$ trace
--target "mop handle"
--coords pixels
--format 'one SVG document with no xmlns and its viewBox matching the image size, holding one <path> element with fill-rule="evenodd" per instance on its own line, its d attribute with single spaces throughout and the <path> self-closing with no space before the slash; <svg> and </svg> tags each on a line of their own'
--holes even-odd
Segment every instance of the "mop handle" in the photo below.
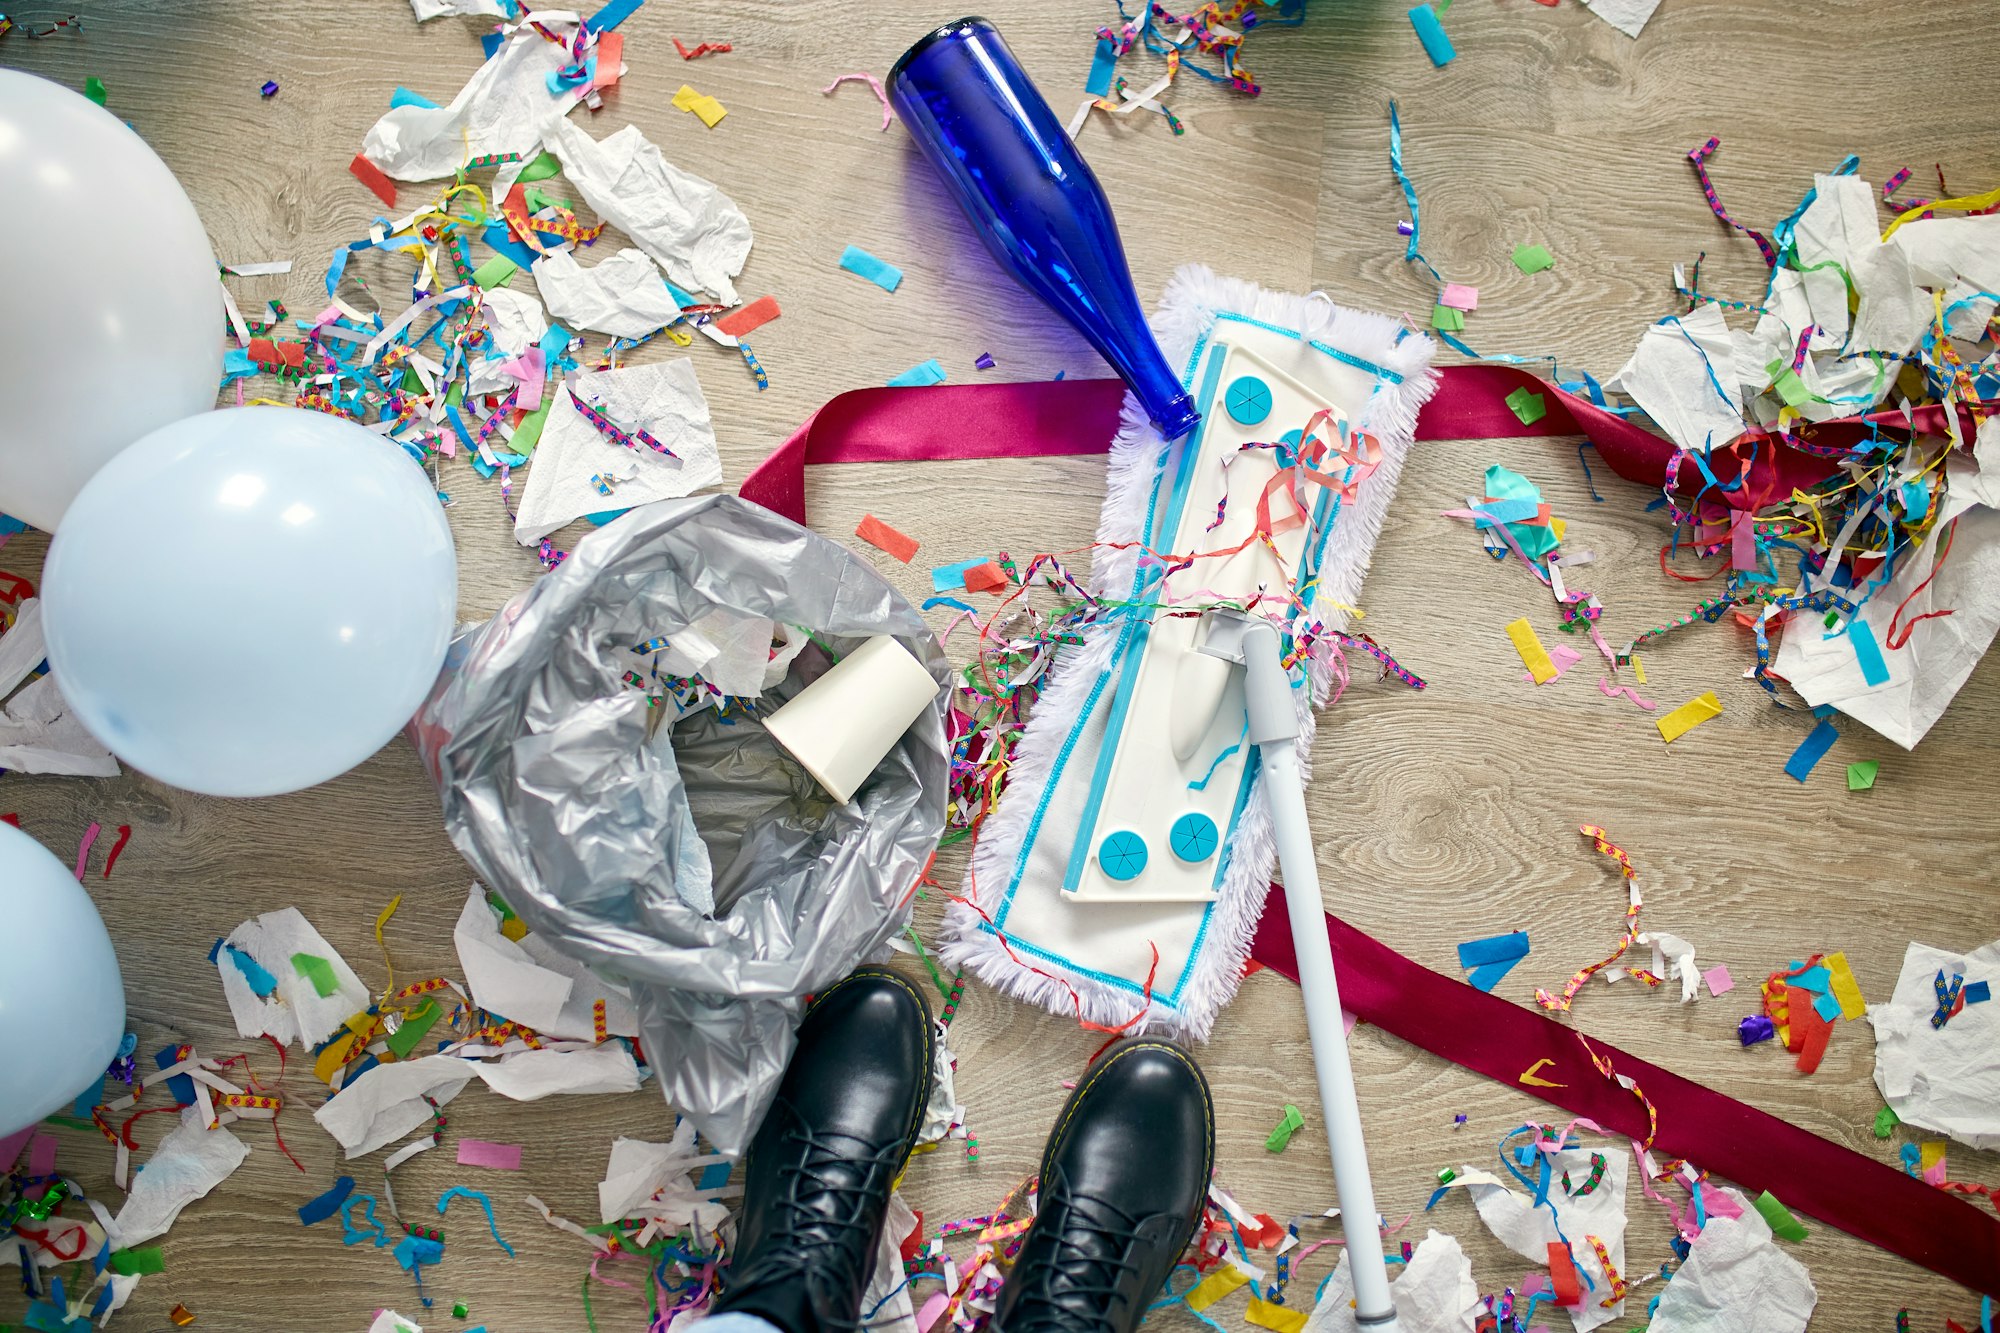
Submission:
<svg viewBox="0 0 2000 1333">
<path fill-rule="evenodd" d="M 1267 625 L 1245 636 L 1246 696 L 1249 712 L 1249 739 L 1258 745 L 1277 848 L 1335 1179 L 1355 1295 L 1356 1323 L 1361 1333 L 1396 1333 L 1398 1322 L 1392 1302 L 1349 1053 L 1296 750 L 1296 721 L 1289 680 L 1279 661 L 1276 634 Z"/>
</svg>

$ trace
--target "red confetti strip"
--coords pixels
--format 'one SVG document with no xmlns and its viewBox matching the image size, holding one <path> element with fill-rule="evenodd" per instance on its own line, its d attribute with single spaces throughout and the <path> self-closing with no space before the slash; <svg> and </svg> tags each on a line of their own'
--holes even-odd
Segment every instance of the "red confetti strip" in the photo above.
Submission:
<svg viewBox="0 0 2000 1333">
<path fill-rule="evenodd" d="M 373 192 L 390 209 L 396 208 L 397 194 L 395 183 L 378 167 L 363 154 L 357 154 L 350 164 L 349 171 Z"/>
<path fill-rule="evenodd" d="M 908 564 L 920 548 L 920 543 L 872 515 L 864 516 L 854 533 L 858 538 L 889 554 L 902 563 Z"/>
<path fill-rule="evenodd" d="M 968 592 L 1001 592 L 1010 586 L 1006 574 L 996 562 L 989 561 L 964 571 L 963 585 Z"/>
<path fill-rule="evenodd" d="M 734 337 L 746 335 L 780 316 L 782 312 L 774 298 L 767 295 L 759 298 L 749 304 L 713 320 L 711 325 L 719 331 Z"/>
<path fill-rule="evenodd" d="M 688 61 L 709 54 L 732 52 L 733 48 L 730 43 L 711 43 L 705 42 L 691 49 L 686 46 L 677 38 L 672 38 L 673 45 L 683 60 Z"/>
<path fill-rule="evenodd" d="M 120 825 L 117 829 L 117 836 L 107 856 L 102 875 L 103 879 L 108 879 L 117 860 L 130 839 L 132 830 L 130 825 Z"/>
</svg>

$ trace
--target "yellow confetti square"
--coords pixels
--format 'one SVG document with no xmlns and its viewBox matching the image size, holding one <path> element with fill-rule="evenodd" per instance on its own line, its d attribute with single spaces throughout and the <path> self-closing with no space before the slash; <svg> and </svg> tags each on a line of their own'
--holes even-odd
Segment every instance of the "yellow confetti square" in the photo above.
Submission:
<svg viewBox="0 0 2000 1333">
<path fill-rule="evenodd" d="M 1301 1333 L 1307 1322 L 1307 1312 L 1271 1303 L 1253 1294 L 1248 1304 L 1244 1316 L 1247 1322 L 1255 1326 L 1271 1330 L 1275 1333 Z"/>
<path fill-rule="evenodd" d="M 1525 617 L 1506 625 L 1506 631 L 1522 661 L 1537 684 L 1545 683 L 1558 675 L 1557 669 Z"/>
<path fill-rule="evenodd" d="M 1556 517 L 1551 517 L 1550 526 L 1552 533 L 1559 544 L 1564 540 L 1566 532 L 1566 520 Z"/>
<path fill-rule="evenodd" d="M 1631 657 L 1631 664 L 1638 684 L 1643 685 L 1647 683 L 1647 677 L 1641 660 L 1636 654 Z"/>
<path fill-rule="evenodd" d="M 1713 692 L 1706 692 L 1657 719 L 1656 724 L 1665 742 L 1671 743 L 1699 724 L 1721 715 L 1723 706 Z"/>
</svg>

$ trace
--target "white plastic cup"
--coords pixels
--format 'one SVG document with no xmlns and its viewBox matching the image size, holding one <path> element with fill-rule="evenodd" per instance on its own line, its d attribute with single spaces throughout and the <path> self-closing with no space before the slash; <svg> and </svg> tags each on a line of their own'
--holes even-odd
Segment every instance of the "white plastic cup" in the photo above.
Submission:
<svg viewBox="0 0 2000 1333">
<path fill-rule="evenodd" d="M 935 697 L 940 687 L 920 661 L 893 636 L 870 638 L 765 720 L 766 731 L 839 803 L 845 805 Z"/>
</svg>

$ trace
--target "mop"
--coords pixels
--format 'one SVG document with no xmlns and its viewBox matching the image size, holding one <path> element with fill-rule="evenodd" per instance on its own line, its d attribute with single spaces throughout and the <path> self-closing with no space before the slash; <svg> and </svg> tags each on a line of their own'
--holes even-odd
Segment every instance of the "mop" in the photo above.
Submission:
<svg viewBox="0 0 2000 1333">
<path fill-rule="evenodd" d="M 1015 753 L 1008 783 L 974 846 L 964 900 L 947 908 L 943 957 L 1010 995 L 1102 1027 L 1203 1040 L 1240 980 L 1278 849 L 1244 697 L 1243 672 L 1205 648 L 1220 605 L 1278 621 L 1304 770 L 1315 714 L 1345 670 L 1336 655 L 1423 403 L 1433 388 L 1432 341 L 1382 316 L 1339 308 L 1324 298 L 1275 293 L 1190 265 L 1173 278 L 1153 323 L 1161 346 L 1203 413 L 1203 425 L 1181 441 L 1165 442 L 1129 399 L 1112 451 L 1090 591 L 1114 607 L 1059 654 Z"/>
</svg>

